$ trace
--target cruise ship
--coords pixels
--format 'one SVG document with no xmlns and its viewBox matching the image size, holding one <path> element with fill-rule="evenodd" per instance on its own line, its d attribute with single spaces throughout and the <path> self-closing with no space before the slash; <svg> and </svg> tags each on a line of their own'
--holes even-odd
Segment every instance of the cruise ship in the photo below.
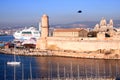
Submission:
<svg viewBox="0 0 120 80">
<path fill-rule="evenodd" d="M 27 40 L 33 38 L 38 39 L 40 36 L 40 31 L 33 27 L 29 27 L 31 28 L 26 28 L 20 31 L 16 31 L 13 35 L 15 39 L 23 40 Z"/>
</svg>

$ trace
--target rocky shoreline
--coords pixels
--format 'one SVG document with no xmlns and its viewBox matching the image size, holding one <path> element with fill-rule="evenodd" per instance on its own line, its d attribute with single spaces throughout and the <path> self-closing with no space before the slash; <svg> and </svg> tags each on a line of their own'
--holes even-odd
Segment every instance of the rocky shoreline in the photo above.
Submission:
<svg viewBox="0 0 120 80">
<path fill-rule="evenodd" d="M 24 56 L 51 56 L 66 57 L 81 58 L 97 59 L 120 59 L 120 53 L 119 55 L 120 50 L 112 50 L 114 49 L 108 50 L 104 50 L 90 51 L 78 51 L 64 50 L 46 50 L 32 49 L 15 49 L 11 48 L 13 49 L 0 49 L 0 53 L 7 54 L 12 54 Z"/>
</svg>

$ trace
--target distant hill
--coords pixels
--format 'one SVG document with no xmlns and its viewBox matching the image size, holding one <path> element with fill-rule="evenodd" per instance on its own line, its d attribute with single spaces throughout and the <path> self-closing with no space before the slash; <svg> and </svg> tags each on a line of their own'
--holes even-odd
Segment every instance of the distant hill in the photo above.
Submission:
<svg viewBox="0 0 120 80">
<path fill-rule="evenodd" d="M 50 25 L 51 28 L 80 28 L 78 27 L 83 28 L 94 28 L 95 25 L 100 23 L 100 21 L 84 21 L 78 22 L 80 21 L 76 22 L 75 22 L 67 24 L 60 24 Z M 3 30 L 7 29 L 5 30 L 10 29 L 16 29 L 20 28 L 29 27 L 33 26 L 37 28 L 39 27 L 38 23 L 34 23 L 20 24 L 7 24 L 3 23 L 5 24 L 1 23 L 0 24 L 0 29 L 5 29 Z M 120 20 L 113 20 L 114 24 L 114 27 L 117 27 L 115 28 L 120 27 Z M 108 21 L 107 22 L 108 24 Z"/>
<path fill-rule="evenodd" d="M 28 27 L 34 26 L 32 27 L 38 27 L 38 24 L 36 23 L 32 23 L 20 24 L 15 23 L 17 24 L 12 24 L 8 23 L 10 24 L 4 23 L 0 23 L 0 29 L 6 30 L 11 29 L 15 29 Z"/>
<path fill-rule="evenodd" d="M 118 28 L 119 26 L 120 28 L 120 20 L 114 20 L 114 27 Z"/>
<path fill-rule="evenodd" d="M 100 23 L 100 21 L 83 21 L 81 22 L 75 22 L 67 24 L 63 24 L 51 25 L 51 27 L 58 28 L 62 28 L 60 27 L 65 28 L 79 28 L 77 27 L 84 28 L 94 28 L 95 25 Z M 114 22 L 114 27 L 117 27 L 115 28 L 120 27 L 120 20 L 116 20 L 112 21 Z M 109 22 L 108 20 L 107 23 Z"/>
</svg>

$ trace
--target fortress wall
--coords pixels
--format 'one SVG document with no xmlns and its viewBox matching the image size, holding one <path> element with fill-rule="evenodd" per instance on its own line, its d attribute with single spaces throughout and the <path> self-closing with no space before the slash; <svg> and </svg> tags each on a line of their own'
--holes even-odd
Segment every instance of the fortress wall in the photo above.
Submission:
<svg viewBox="0 0 120 80">
<path fill-rule="evenodd" d="M 95 51 L 99 49 L 107 49 L 105 50 L 114 49 L 120 49 L 120 41 L 116 40 L 96 40 L 98 39 L 94 40 L 83 40 L 85 39 L 81 40 L 78 38 L 74 39 L 76 38 L 71 38 L 71 40 L 68 39 L 70 38 L 58 38 L 50 37 L 48 38 L 47 39 L 47 47 L 49 47 L 53 45 L 60 49 L 64 50 L 68 50 L 83 51 Z"/>
<path fill-rule="evenodd" d="M 65 40 L 66 42 L 66 40 L 70 41 L 74 40 L 75 41 L 88 40 L 97 40 L 97 38 L 93 38 L 83 37 L 49 37 L 46 39 L 51 40 Z"/>
</svg>

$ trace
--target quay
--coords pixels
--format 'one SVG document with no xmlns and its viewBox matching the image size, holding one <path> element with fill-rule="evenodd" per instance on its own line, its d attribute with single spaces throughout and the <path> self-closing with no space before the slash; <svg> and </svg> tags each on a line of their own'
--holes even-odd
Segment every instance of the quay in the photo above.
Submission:
<svg viewBox="0 0 120 80">
<path fill-rule="evenodd" d="M 11 48 L 7 48 L 9 49 L 2 48 L 1 50 L 0 48 L 0 53 L 3 54 L 11 54 L 25 56 L 48 56 L 55 57 L 53 56 L 62 57 L 66 57 L 81 58 L 96 59 L 120 59 L 120 55 L 118 54 L 117 54 L 119 50 L 112 50 L 108 51 L 104 50 L 90 51 L 83 51 L 85 52 L 81 51 L 77 51 L 65 50 L 48 50 L 34 49 L 19 49 L 15 48 L 17 49 Z"/>
</svg>

